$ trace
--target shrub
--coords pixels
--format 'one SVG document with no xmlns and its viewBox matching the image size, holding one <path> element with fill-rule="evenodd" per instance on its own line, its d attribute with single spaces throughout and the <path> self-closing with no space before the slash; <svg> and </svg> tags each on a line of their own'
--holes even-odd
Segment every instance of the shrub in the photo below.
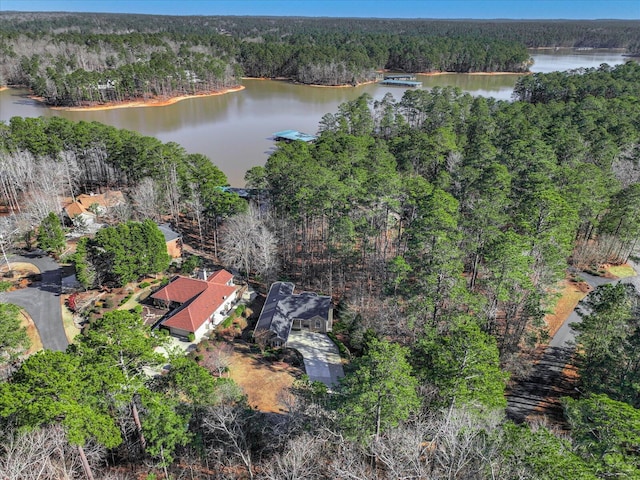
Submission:
<svg viewBox="0 0 640 480">
<path fill-rule="evenodd" d="M 222 323 L 221 321 L 220 327 L 224 329 L 229 328 L 232 324 L 234 319 L 233 316 L 228 316 Z"/>
<path fill-rule="evenodd" d="M 346 358 L 350 358 L 351 355 L 349 351 L 342 341 L 339 340 L 336 335 L 332 332 L 327 332 L 327 334 L 331 340 L 335 343 L 338 348 L 341 357 Z"/>
<path fill-rule="evenodd" d="M 152 284 L 150 283 L 151 282 L 145 281 L 139 284 L 139 288 L 143 289 L 144 288 L 148 287 Z"/>
<path fill-rule="evenodd" d="M 235 310 L 235 314 L 238 316 L 240 316 L 244 313 L 246 309 L 246 305 L 242 304 L 241 304 L 237 306 Z"/>
<path fill-rule="evenodd" d="M 142 314 L 143 310 L 143 309 L 142 305 L 138 305 L 140 304 L 137 305 L 131 309 L 130 310 L 131 313 Z"/>
<path fill-rule="evenodd" d="M 195 339 L 195 334 L 193 333 L 189 333 L 187 337 L 187 338 L 189 342 L 193 342 Z"/>
<path fill-rule="evenodd" d="M 193 255 L 187 258 L 182 264 L 181 268 L 181 272 L 187 274 L 192 274 L 195 268 L 201 264 L 201 257 Z"/>
<path fill-rule="evenodd" d="M 67 302 L 67 306 L 71 312 L 75 313 L 77 310 L 77 293 L 73 293 L 68 297 Z"/>
<path fill-rule="evenodd" d="M 12 284 L 12 282 L 8 281 L 0 281 L 0 292 L 4 292 L 9 290 L 11 288 Z"/>
<path fill-rule="evenodd" d="M 125 304 L 133 295 L 133 292 L 129 292 L 120 302 L 119 305 L 121 306 Z"/>
<path fill-rule="evenodd" d="M 108 299 L 103 302 L 103 308 L 108 309 L 113 308 L 113 301 L 110 299 Z"/>
</svg>

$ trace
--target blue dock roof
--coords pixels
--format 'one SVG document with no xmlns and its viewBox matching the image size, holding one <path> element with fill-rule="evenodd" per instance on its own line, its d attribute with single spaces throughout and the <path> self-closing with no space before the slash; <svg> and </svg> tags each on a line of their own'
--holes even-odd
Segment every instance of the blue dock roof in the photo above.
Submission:
<svg viewBox="0 0 640 480">
<path fill-rule="evenodd" d="M 306 142 L 310 142 L 316 140 L 317 138 L 316 136 L 304 133 L 294 130 L 286 130 L 274 133 L 273 132 L 273 137 L 277 140 L 281 139 L 293 141 L 298 140 Z"/>
</svg>

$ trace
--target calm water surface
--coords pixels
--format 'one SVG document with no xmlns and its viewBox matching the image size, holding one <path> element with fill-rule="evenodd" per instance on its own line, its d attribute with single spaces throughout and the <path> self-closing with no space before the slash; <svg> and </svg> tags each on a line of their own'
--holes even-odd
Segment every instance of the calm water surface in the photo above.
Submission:
<svg viewBox="0 0 640 480">
<path fill-rule="evenodd" d="M 183 146 L 189 153 L 203 153 L 223 170 L 232 186 L 242 186 L 244 174 L 250 167 L 264 164 L 275 147 L 270 135 L 278 130 L 293 129 L 315 134 L 321 117 L 325 114 L 336 111 L 339 104 L 356 98 L 365 92 L 379 100 L 389 91 L 399 100 L 404 92 L 403 88 L 382 86 L 375 83 L 358 87 L 330 88 L 302 86 L 279 81 L 243 79 L 244 91 L 223 95 L 185 100 L 165 107 L 131 108 L 97 111 L 73 112 L 49 109 L 28 98 L 26 91 L 13 89 L 0 92 L 0 120 L 7 121 L 14 116 L 30 117 L 58 115 L 74 121 L 96 121 L 156 137 L 164 142 L 173 141 Z M 440 86 L 455 86 L 474 95 L 491 96 L 500 99 L 509 100 L 518 75 L 477 75 L 447 74 L 434 76 L 417 76 L 425 88 Z M 614 65 L 626 61 L 621 53 L 596 51 L 569 52 L 565 51 L 545 51 L 532 54 L 535 62 L 531 70 L 535 72 L 545 72 L 583 67 L 596 67 L 603 63 Z"/>
</svg>

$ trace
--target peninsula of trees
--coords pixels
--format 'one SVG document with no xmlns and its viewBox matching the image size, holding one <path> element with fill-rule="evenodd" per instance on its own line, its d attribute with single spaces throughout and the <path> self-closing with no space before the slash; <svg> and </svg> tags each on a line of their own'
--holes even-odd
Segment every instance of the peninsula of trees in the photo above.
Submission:
<svg viewBox="0 0 640 480">
<path fill-rule="evenodd" d="M 102 14 L 26 13 L 1 12 L 0 17 L 0 85 L 21 85 L 29 88 L 49 105 L 74 106 L 133 101 L 153 97 L 175 97 L 224 90 L 237 85 L 241 76 L 283 78 L 306 84 L 349 85 L 374 80 L 379 69 L 411 72 L 527 72 L 530 62 L 527 47 L 627 48 L 631 52 L 639 51 L 640 23 L 619 21 L 579 22 L 443 21 L 233 17 L 178 17 Z"/>
</svg>

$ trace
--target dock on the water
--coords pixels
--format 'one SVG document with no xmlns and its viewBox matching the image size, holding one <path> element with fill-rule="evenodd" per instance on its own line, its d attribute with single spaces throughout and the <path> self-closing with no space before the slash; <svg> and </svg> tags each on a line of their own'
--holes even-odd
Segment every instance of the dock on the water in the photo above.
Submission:
<svg viewBox="0 0 640 480">
<path fill-rule="evenodd" d="M 416 76 L 412 74 L 385 74 L 384 76 L 384 80 L 403 80 L 414 81 L 416 80 Z"/>
<path fill-rule="evenodd" d="M 305 142 L 314 142 L 317 138 L 316 136 L 308 134 L 294 130 L 283 130 L 285 131 L 276 132 L 272 134 L 273 138 L 277 141 L 295 141 L 297 140 Z"/>
<path fill-rule="evenodd" d="M 415 88 L 419 88 L 422 86 L 422 82 L 417 81 L 401 80 L 389 79 L 385 79 L 380 82 L 380 84 L 384 85 L 395 86 L 402 86 Z"/>
</svg>

